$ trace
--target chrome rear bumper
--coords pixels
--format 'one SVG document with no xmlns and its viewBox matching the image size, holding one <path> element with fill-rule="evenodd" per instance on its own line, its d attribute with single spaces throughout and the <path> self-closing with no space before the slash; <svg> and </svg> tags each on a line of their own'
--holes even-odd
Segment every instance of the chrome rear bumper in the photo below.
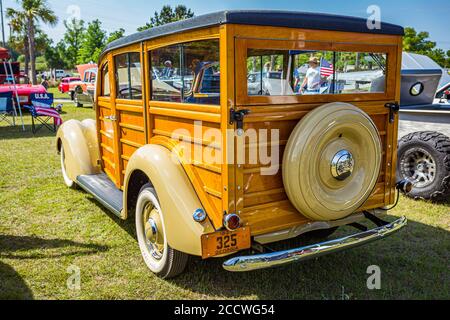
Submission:
<svg viewBox="0 0 450 320">
<path fill-rule="evenodd" d="M 360 233 L 338 239 L 304 247 L 284 251 L 248 256 L 237 257 L 227 260 L 223 265 L 224 269 L 231 272 L 243 272 L 275 267 L 295 262 L 299 262 L 348 249 L 367 244 L 371 242 L 385 238 L 397 232 L 407 225 L 407 218 L 403 217 L 398 220 L 384 226 Z"/>
</svg>

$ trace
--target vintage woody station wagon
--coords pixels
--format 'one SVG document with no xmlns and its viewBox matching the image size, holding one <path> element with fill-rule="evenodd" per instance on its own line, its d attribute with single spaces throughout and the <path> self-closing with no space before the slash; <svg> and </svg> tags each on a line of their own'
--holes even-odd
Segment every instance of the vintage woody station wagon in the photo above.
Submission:
<svg viewBox="0 0 450 320">
<path fill-rule="evenodd" d="M 100 58 L 96 95 L 96 120 L 68 121 L 59 130 L 57 141 L 65 183 L 70 187 L 80 187 L 94 196 L 103 205 L 122 219 L 135 216 L 137 238 L 145 261 L 151 271 L 164 278 L 176 276 L 185 270 L 189 254 L 206 258 L 230 256 L 223 266 L 228 271 L 246 271 L 282 265 L 357 246 L 389 236 L 407 225 L 405 217 L 391 223 L 382 220 L 400 191 L 409 191 L 412 183 L 396 181 L 397 128 L 403 27 L 382 23 L 380 28 L 371 28 L 365 19 L 319 14 L 271 11 L 228 11 L 201 16 L 155 28 L 117 40 L 107 47 Z M 267 249 L 268 244 L 308 234 L 326 238 L 339 227 L 348 225 L 360 230 L 356 234 L 310 246 L 275 252 Z M 363 225 L 364 220 L 376 224 L 371 230 Z"/>
</svg>

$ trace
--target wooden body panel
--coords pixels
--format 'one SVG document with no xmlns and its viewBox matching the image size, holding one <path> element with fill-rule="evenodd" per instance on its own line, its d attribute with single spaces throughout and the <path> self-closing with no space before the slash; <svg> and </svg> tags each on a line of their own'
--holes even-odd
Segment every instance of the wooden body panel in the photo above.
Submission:
<svg viewBox="0 0 450 320">
<path fill-rule="evenodd" d="M 279 129 L 280 135 L 279 149 L 281 159 L 291 132 L 302 118 L 310 111 L 326 103 L 340 101 L 354 104 L 370 115 L 379 130 L 383 146 L 383 168 L 372 196 L 365 205 L 365 209 L 384 207 L 394 201 L 397 122 L 389 123 L 389 113 L 384 104 L 399 101 L 401 57 L 401 37 L 397 36 L 283 28 L 247 26 L 227 24 L 222 26 L 201 29 L 174 34 L 115 50 L 104 56 L 101 65 L 108 61 L 110 70 L 114 70 L 114 56 L 126 52 L 141 52 L 143 101 L 116 99 L 114 72 L 110 72 L 111 97 L 97 97 L 97 116 L 103 168 L 120 189 L 124 187 L 124 175 L 129 159 L 138 148 L 148 143 L 161 145 L 174 151 L 184 161 L 183 166 L 200 200 L 217 230 L 223 226 L 222 218 L 225 213 L 238 213 L 251 228 L 253 236 L 304 224 L 309 220 L 298 213 L 290 203 L 284 189 L 280 167 L 276 176 L 261 176 L 260 171 L 261 163 L 236 165 L 234 157 L 242 149 L 247 156 L 251 146 L 242 139 L 230 136 L 227 131 L 236 129 L 229 119 L 230 109 L 249 109 L 252 113 L 245 118 L 245 129 Z M 322 95 L 315 96 L 251 97 L 247 96 L 246 65 L 247 48 L 257 46 L 264 48 L 303 49 L 311 48 L 324 50 L 370 52 L 386 52 L 389 58 L 386 93 L 366 94 Z M 151 100 L 150 52 L 154 49 L 179 43 L 207 39 L 220 39 L 220 57 L 221 89 L 220 106 L 160 102 Z M 196 152 L 211 155 L 220 161 L 209 163 L 195 157 Z M 193 136 L 184 150 L 179 145 L 182 136 Z M 111 115 L 117 117 L 117 122 L 109 123 L 104 118 Z M 195 125 L 200 120 L 203 127 L 198 132 Z M 114 136 L 105 134 L 113 129 Z M 216 133 L 221 133 L 221 138 L 216 138 Z M 191 157 L 186 158 L 187 148 Z M 97 93 L 101 85 L 99 80 Z"/>
<path fill-rule="evenodd" d="M 290 204 L 284 188 L 281 164 L 276 175 L 261 175 L 261 168 L 266 167 L 260 163 L 251 164 L 246 160 L 247 164 L 243 166 L 242 175 L 238 177 L 242 182 L 242 194 L 237 201 L 244 220 L 251 225 L 254 234 L 258 235 L 272 231 L 274 225 L 278 225 L 279 214 L 283 214 L 283 220 L 289 221 L 289 226 L 295 226 L 308 220 L 297 212 L 295 208 Z M 279 130 L 280 144 L 279 142 L 280 163 L 282 163 L 284 150 L 291 133 L 298 123 L 308 112 L 321 105 L 280 106 L 282 110 L 275 114 L 271 113 L 270 106 L 265 107 L 261 106 L 250 108 L 253 112 L 246 118 L 245 129 L 254 129 L 257 133 L 261 129 L 274 129 Z M 362 210 L 382 207 L 390 203 L 391 187 L 384 182 L 391 180 L 391 171 L 386 171 L 386 167 L 392 160 L 385 151 L 383 155 L 383 167 L 376 187 L 371 197 Z M 358 107 L 367 112 L 377 126 L 384 151 L 388 143 L 388 130 L 393 130 L 393 125 L 388 125 L 389 119 L 389 112 L 383 105 L 389 101 L 374 103 L 353 103 Z M 244 144 L 246 159 L 248 159 L 253 146 L 247 138 Z M 254 221 L 259 221 L 258 225 L 254 225 Z"/>
<path fill-rule="evenodd" d="M 324 104 L 332 102 L 345 102 L 353 104 L 367 113 L 373 120 L 379 131 L 383 149 L 383 164 L 379 179 L 372 195 L 361 210 L 385 207 L 393 202 L 395 195 L 395 169 L 397 138 L 397 121 L 389 123 L 389 111 L 385 108 L 386 103 L 399 102 L 399 76 L 401 65 L 401 36 L 368 36 L 364 34 L 341 32 L 309 30 L 294 30 L 285 28 L 265 27 L 235 26 L 234 30 L 236 90 L 235 95 L 237 109 L 246 109 L 251 111 L 245 119 L 244 130 L 279 129 L 279 143 L 280 163 L 282 163 L 284 150 L 291 133 L 301 119 L 312 110 Z M 296 96 L 247 96 L 247 71 L 246 60 L 248 48 L 304 50 L 317 50 L 371 52 L 383 52 L 388 54 L 388 61 L 385 93 L 324 95 Z M 236 139 L 238 150 L 244 150 L 246 164 L 240 167 L 236 166 L 236 210 L 252 229 L 252 234 L 257 235 L 284 229 L 306 223 L 309 220 L 302 215 L 291 205 L 284 188 L 281 165 L 276 176 L 265 176 L 261 174 L 261 167 L 266 167 L 260 163 L 248 164 L 249 155 L 253 147 L 247 139 Z"/>
</svg>

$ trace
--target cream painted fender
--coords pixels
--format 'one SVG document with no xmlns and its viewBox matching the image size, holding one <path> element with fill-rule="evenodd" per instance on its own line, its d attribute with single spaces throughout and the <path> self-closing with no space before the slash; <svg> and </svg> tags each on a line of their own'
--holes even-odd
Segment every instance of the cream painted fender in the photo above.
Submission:
<svg viewBox="0 0 450 320">
<path fill-rule="evenodd" d="M 202 223 L 195 222 L 193 218 L 193 213 L 198 209 L 203 209 L 199 199 L 182 165 L 167 148 L 157 145 L 146 145 L 136 151 L 130 159 L 127 168 L 125 177 L 124 200 L 124 217 L 128 217 L 128 191 L 133 189 L 130 184 L 132 174 L 138 170 L 144 173 L 149 179 L 156 191 L 161 207 L 165 225 L 165 233 L 168 240 L 168 244 L 174 249 L 191 255 L 202 256 L 201 236 L 215 231 L 209 219 Z"/>
<path fill-rule="evenodd" d="M 72 181 L 76 181 L 76 178 L 81 175 L 88 175 L 97 174 L 101 172 L 99 164 L 100 155 L 95 120 L 89 119 L 83 120 L 85 121 L 71 120 L 64 123 L 59 129 L 57 135 L 57 151 L 60 152 L 62 145 L 64 148 L 67 175 Z"/>
</svg>

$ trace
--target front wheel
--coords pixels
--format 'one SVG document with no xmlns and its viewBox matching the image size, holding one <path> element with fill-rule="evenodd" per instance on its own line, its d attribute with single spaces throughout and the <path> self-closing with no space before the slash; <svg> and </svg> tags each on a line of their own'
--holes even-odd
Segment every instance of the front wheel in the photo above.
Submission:
<svg viewBox="0 0 450 320">
<path fill-rule="evenodd" d="M 76 93 L 74 93 L 74 99 L 73 99 L 75 104 L 77 108 L 82 108 L 83 106 L 84 105 L 80 103 L 78 98 L 78 94 Z"/>
<path fill-rule="evenodd" d="M 174 278 L 182 273 L 186 267 L 188 259 L 188 255 L 171 248 L 168 244 L 165 229 L 164 219 L 157 195 L 153 187 L 149 183 L 141 189 L 137 202 L 135 220 L 136 218 L 136 232 L 140 249 L 144 260 L 149 269 L 158 276 L 164 279 Z"/>
<path fill-rule="evenodd" d="M 412 198 L 430 200 L 437 202 L 448 202 L 450 199 L 450 139 L 446 136 L 437 132 L 417 132 L 408 135 L 402 138 L 399 143 L 399 152 L 398 165 L 397 172 L 397 180 L 408 179 L 414 183 L 414 187 L 411 193 L 409 194 Z"/>
<path fill-rule="evenodd" d="M 75 182 L 69 178 L 67 171 L 66 159 L 65 154 L 64 148 L 62 145 L 61 148 L 60 153 L 61 169 L 64 181 L 67 187 L 72 189 L 76 189 L 76 185 L 77 186 Z"/>
</svg>

